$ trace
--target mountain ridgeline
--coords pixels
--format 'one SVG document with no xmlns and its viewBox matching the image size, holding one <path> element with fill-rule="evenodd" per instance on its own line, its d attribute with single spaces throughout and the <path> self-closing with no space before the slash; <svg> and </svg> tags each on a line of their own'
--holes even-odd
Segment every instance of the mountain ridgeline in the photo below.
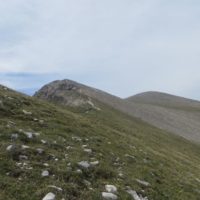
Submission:
<svg viewBox="0 0 200 200">
<path fill-rule="evenodd" d="M 198 138 L 193 143 L 195 132 L 170 132 L 169 127 L 177 128 L 184 122 L 190 127 L 194 126 L 193 117 L 198 122 L 199 102 L 194 101 L 159 93 L 146 93 L 127 99 L 122 99 L 96 89 L 68 80 L 62 81 L 55 81 L 45 86 L 32 97 L 20 93 L 0 85 L 0 200 L 131 200 L 198 200 L 200 195 L 200 146 Z M 178 115 L 192 115 L 191 124 Z M 164 127 L 164 123 L 169 119 L 173 121 L 168 122 L 168 126 Z M 162 124 L 162 129 L 155 127 Z M 151 117 L 156 123 L 151 123 Z"/>
<path fill-rule="evenodd" d="M 200 143 L 200 102 L 163 93 L 155 92 L 148 92 L 140 94 L 124 99 L 115 96 L 94 88 L 86 86 L 76 82 L 68 80 L 64 80 L 60 81 L 55 81 L 51 83 L 46 85 L 34 95 L 37 97 L 58 104 L 76 106 L 81 106 L 96 107 L 98 110 L 98 102 L 100 102 L 110 106 L 117 110 L 121 111 L 129 115 L 140 119 L 154 126 L 185 138 L 196 143 Z"/>
</svg>

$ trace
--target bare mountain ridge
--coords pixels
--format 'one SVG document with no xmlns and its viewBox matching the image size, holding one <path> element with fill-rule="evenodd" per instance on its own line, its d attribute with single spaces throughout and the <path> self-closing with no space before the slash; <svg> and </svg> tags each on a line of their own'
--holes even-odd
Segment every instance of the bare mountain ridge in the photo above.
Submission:
<svg viewBox="0 0 200 200">
<path fill-rule="evenodd" d="M 58 104 L 74 106 L 82 106 L 88 105 L 98 109 L 98 103 L 96 103 L 96 100 L 103 103 L 113 107 L 114 108 L 130 115 L 141 119 L 146 122 L 157 127 L 178 135 L 183 137 L 194 142 L 200 143 L 200 102 L 184 98 L 162 93 L 156 92 L 149 92 L 136 95 L 126 99 L 122 99 L 113 95 L 112 95 L 100 90 L 80 84 L 76 82 L 68 80 L 64 80 L 60 81 L 55 81 L 51 83 L 46 85 L 40 90 L 35 94 L 36 97 L 53 102 Z"/>
<path fill-rule="evenodd" d="M 130 102 L 140 103 L 156 105 L 157 106 L 169 107 L 174 108 L 181 108 L 181 109 L 190 107 L 190 109 L 194 108 L 195 109 L 200 109 L 200 102 L 196 100 L 189 99 L 182 97 L 169 94 L 160 92 L 152 91 L 148 92 L 146 92 L 138 94 L 135 95 L 127 98 L 126 100 Z"/>
</svg>

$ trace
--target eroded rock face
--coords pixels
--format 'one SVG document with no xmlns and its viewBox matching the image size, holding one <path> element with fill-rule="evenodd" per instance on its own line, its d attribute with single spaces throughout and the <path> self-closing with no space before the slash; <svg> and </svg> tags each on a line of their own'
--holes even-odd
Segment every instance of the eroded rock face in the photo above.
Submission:
<svg viewBox="0 0 200 200">
<path fill-rule="evenodd" d="M 35 96 L 42 99 L 68 106 L 78 107 L 82 107 L 90 109 L 92 108 L 98 110 L 99 110 L 99 108 L 95 106 L 90 97 L 84 94 L 80 85 L 77 83 L 73 81 L 67 80 L 64 80 L 60 81 L 55 81 L 47 85 L 46 85 L 33 96 Z"/>
</svg>

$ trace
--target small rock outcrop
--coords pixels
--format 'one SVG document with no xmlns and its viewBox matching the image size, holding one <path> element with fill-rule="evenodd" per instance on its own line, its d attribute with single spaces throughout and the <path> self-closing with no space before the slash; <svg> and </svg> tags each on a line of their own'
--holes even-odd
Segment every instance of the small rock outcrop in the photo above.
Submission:
<svg viewBox="0 0 200 200">
<path fill-rule="evenodd" d="M 115 194 L 107 192 L 102 192 L 102 195 L 103 199 L 108 200 L 117 200 L 118 198 Z"/>
<path fill-rule="evenodd" d="M 77 164 L 82 168 L 88 169 L 91 165 L 90 164 L 88 161 L 82 161 Z"/>
<path fill-rule="evenodd" d="M 41 200 L 55 200 L 56 197 L 55 194 L 50 192 L 51 193 L 49 193 Z"/>
<path fill-rule="evenodd" d="M 105 188 L 107 192 L 112 193 L 116 193 L 117 191 L 117 190 L 116 186 L 112 185 L 106 185 Z"/>
<path fill-rule="evenodd" d="M 48 177 L 49 175 L 49 171 L 45 170 L 41 173 L 42 177 Z"/>
</svg>

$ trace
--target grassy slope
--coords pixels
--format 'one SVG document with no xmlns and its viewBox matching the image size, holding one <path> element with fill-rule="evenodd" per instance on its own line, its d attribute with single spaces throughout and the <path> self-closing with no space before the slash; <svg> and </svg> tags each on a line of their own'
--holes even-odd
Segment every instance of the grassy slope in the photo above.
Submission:
<svg viewBox="0 0 200 200">
<path fill-rule="evenodd" d="M 3 103 L 0 104 L 0 199 L 5 200 L 12 200 L 16 199 L 23 200 L 31 200 L 42 199 L 47 192 L 52 192 L 56 193 L 58 199 L 86 199 L 90 200 L 101 199 L 101 193 L 104 189 L 104 184 L 115 184 L 118 188 L 118 195 L 119 199 L 132 199 L 125 191 L 126 186 L 128 186 L 152 200 L 183 199 L 197 200 L 200 194 L 200 157 L 200 147 L 176 136 L 169 134 L 123 114 L 108 107 L 98 104 L 103 109 L 99 111 L 92 110 L 86 113 L 84 110 L 65 109 L 38 100 L 20 95 L 11 91 L 0 88 L 0 99 Z M 78 169 L 77 162 L 84 160 L 90 161 L 93 158 L 100 161 L 100 165 L 88 170 L 83 170 L 83 174 L 79 174 L 75 171 Z M 33 167 L 33 169 L 22 169 L 16 166 L 18 154 L 24 154 L 28 156 L 27 167 Z M 8 153 L 5 147 L 14 143 L 17 145 L 28 144 L 31 148 L 27 150 L 19 150 L 14 153 Z M 30 140 L 25 137 L 23 133 L 19 132 L 19 128 L 25 131 L 30 131 L 39 132 L 40 136 Z M 144 187 L 138 184 L 135 180 L 136 178 L 147 181 L 151 184 L 150 187 Z M 93 151 L 92 155 L 85 154 L 81 146 L 87 144 Z M 47 168 L 50 172 L 50 176 L 46 178 L 41 178 L 41 171 Z M 11 133 L 19 133 L 19 139 L 11 141 Z M 62 192 L 47 187 L 53 185 L 63 188 Z M 46 151 L 41 155 L 37 154 L 35 149 L 39 147 Z M 24 115 L 22 110 L 32 111 L 33 115 Z M 93 189 L 89 189 L 84 180 L 90 181 Z M 81 141 L 74 141 L 71 136 L 77 136 L 81 138 Z M 32 118 L 43 119 L 45 123 L 40 123 Z M 135 159 L 130 158 L 125 156 L 125 154 L 133 155 Z M 47 140 L 47 144 L 41 144 L 41 139 Z M 122 178 L 118 176 L 119 171 L 125 175 Z M 43 166 L 43 163 L 48 163 L 49 167 Z M 8 128 L 9 121 L 15 122 L 14 126 L 12 122 Z M 72 149 L 67 149 L 66 146 L 72 146 Z M 54 158 L 59 158 L 56 162 Z M 56 139 L 57 143 L 53 143 Z M 71 166 L 67 165 L 71 162 Z"/>
</svg>

